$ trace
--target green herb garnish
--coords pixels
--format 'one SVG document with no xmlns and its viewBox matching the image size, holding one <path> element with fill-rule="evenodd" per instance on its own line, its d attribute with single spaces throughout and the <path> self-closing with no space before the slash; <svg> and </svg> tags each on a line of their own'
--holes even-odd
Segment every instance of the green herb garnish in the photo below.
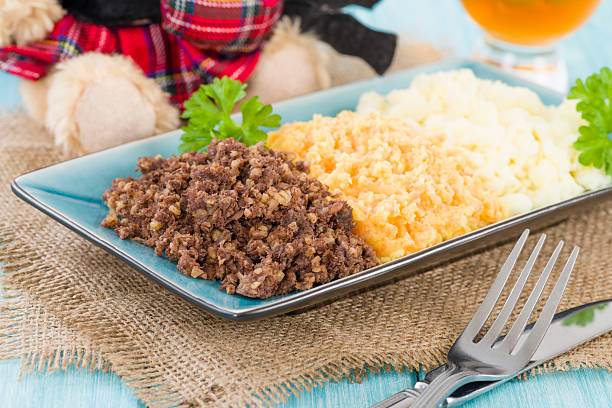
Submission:
<svg viewBox="0 0 612 408">
<path fill-rule="evenodd" d="M 246 96 L 245 90 L 247 85 L 227 77 L 221 79 L 215 78 L 212 84 L 202 85 L 184 104 L 185 110 L 181 117 L 188 119 L 188 125 L 181 128 L 184 133 L 181 137 L 182 143 L 178 146 L 181 153 L 194 150 L 199 151 L 207 147 L 212 139 L 218 139 L 233 138 L 249 146 L 265 140 L 268 134 L 259 127 L 279 127 L 281 116 L 272 113 L 272 107 L 259 102 L 258 97 L 254 96 L 241 104 L 242 122 L 240 126 L 232 120 L 231 116 L 234 105 Z"/>
<path fill-rule="evenodd" d="M 580 135 L 573 145 L 575 149 L 581 152 L 578 158 L 580 163 L 585 166 L 592 165 L 597 168 L 602 169 L 608 174 L 612 175 L 612 96 L 612 72 L 609 68 L 603 67 L 599 74 L 593 74 L 584 81 L 578 79 L 575 86 L 571 88 L 568 99 L 579 99 L 576 109 L 582 113 L 582 118 L 590 124 L 579 128 Z"/>
</svg>

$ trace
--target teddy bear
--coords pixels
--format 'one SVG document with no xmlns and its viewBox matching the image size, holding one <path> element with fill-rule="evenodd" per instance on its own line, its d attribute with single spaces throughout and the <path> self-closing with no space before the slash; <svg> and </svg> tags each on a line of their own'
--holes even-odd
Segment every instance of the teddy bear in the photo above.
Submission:
<svg viewBox="0 0 612 408">
<path fill-rule="evenodd" d="M 237 0 L 146 0 L 140 1 L 98 0 L 0 0 L 0 69 L 23 78 L 20 89 L 23 105 L 29 115 L 44 124 L 68 156 L 84 154 L 178 128 L 181 123 L 182 104 L 202 84 L 211 82 L 214 77 L 226 76 L 248 83 L 247 95 L 258 95 L 263 103 L 272 103 L 344 83 L 439 59 L 441 54 L 430 45 L 406 40 L 393 34 L 367 28 L 341 9 L 349 3 L 372 8 L 379 0 L 363 0 L 352 2 L 341 0 L 255 0 L 248 2 Z"/>
</svg>

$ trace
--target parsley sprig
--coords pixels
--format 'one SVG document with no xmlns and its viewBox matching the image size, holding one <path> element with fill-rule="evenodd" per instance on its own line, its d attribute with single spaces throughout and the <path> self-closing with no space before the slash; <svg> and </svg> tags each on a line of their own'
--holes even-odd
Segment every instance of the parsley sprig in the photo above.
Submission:
<svg viewBox="0 0 612 408">
<path fill-rule="evenodd" d="M 568 98 L 581 100 L 577 103 L 576 109 L 582 113 L 582 118 L 587 121 L 588 125 L 579 127 L 580 137 L 574 142 L 574 148 L 581 152 L 578 159 L 581 164 L 586 166 L 590 165 L 603 170 L 608 174 L 612 176 L 612 72 L 609 68 L 603 67 L 599 74 L 593 74 L 584 81 L 578 79 L 575 86 L 571 88 Z"/>
<path fill-rule="evenodd" d="M 235 105 L 246 96 L 245 90 L 247 85 L 227 77 L 221 79 L 215 78 L 212 84 L 202 85 L 184 104 L 185 110 L 181 117 L 188 119 L 188 124 L 182 128 L 184 133 L 181 137 L 182 142 L 179 146 L 179 151 L 183 153 L 192 150 L 199 151 L 207 147 L 212 139 L 218 139 L 233 138 L 247 145 L 255 144 L 266 139 L 267 135 L 260 127 L 279 127 L 281 116 L 272 113 L 272 106 L 262 104 L 255 95 L 241 104 L 242 121 L 240 125 L 232 120 L 231 115 Z"/>
</svg>

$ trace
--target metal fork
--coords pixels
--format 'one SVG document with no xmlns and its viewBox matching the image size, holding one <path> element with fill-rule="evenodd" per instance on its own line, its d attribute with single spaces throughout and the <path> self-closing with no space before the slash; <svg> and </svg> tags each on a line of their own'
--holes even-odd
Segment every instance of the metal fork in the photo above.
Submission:
<svg viewBox="0 0 612 408">
<path fill-rule="evenodd" d="M 413 389 L 405 390 L 372 407 L 374 408 L 435 407 L 458 387 L 470 382 L 486 380 L 496 380 L 509 376 L 523 368 L 530 360 L 546 333 L 563 294 L 580 249 L 575 246 L 568 260 L 531 332 L 517 344 L 549 278 L 563 245 L 563 241 L 559 242 L 515 322 L 501 342 L 495 343 L 509 320 L 545 240 L 545 234 L 541 236 L 500 312 L 491 326 L 479 341 L 474 340 L 486 323 L 494 308 L 521 252 L 529 234 L 529 230 L 525 230 L 509 255 L 482 303 L 465 329 L 450 349 L 444 371 L 430 383 L 420 382 Z"/>
</svg>

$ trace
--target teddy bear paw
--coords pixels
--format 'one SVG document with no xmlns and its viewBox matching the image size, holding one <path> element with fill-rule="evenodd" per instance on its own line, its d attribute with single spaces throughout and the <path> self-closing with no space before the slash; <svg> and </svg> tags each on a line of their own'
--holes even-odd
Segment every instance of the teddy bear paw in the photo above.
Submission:
<svg viewBox="0 0 612 408">
<path fill-rule="evenodd" d="M 247 95 L 259 95 L 263 103 L 272 103 L 324 89 L 330 87 L 330 78 L 326 66 L 327 62 L 325 54 L 320 51 L 319 42 L 314 36 L 300 31 L 299 22 L 294 22 L 284 17 L 277 25 L 270 40 L 265 44 L 258 63 L 248 82 Z"/>
<path fill-rule="evenodd" d="M 153 79 L 147 78 L 141 70 L 128 58 L 120 55 L 105 55 L 97 53 L 88 53 L 58 64 L 40 85 L 22 87 L 22 91 L 37 90 L 32 95 L 22 94 L 26 109 L 35 117 L 41 118 L 54 136 L 56 144 L 62 147 L 70 155 L 88 153 L 167 131 L 177 128 L 180 122 L 178 110 L 168 102 L 168 97 Z M 46 92 L 44 104 L 34 105 L 33 101 L 40 100 L 40 94 Z"/>
<path fill-rule="evenodd" d="M 76 105 L 73 119 L 79 133 L 78 138 L 83 150 L 88 152 L 101 150 L 110 146 L 153 135 L 155 127 L 155 114 L 153 105 L 144 99 L 137 88 L 127 78 L 103 77 L 86 86 Z"/>
<path fill-rule="evenodd" d="M 0 0 L 0 46 L 12 44 L 23 45 L 29 42 L 43 39 L 52 29 L 55 22 L 59 20 L 65 13 L 56 0 Z"/>
</svg>

